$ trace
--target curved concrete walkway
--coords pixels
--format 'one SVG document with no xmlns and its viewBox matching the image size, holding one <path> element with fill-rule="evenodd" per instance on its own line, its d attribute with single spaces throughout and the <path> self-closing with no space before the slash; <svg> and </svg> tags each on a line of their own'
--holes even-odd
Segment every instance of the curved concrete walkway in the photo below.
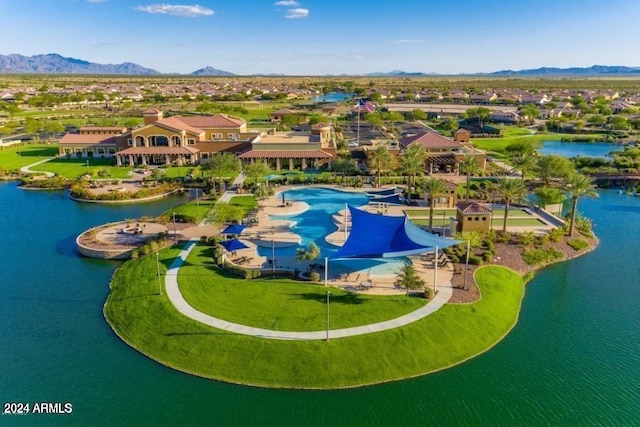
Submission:
<svg viewBox="0 0 640 427">
<path fill-rule="evenodd" d="M 290 340 L 323 340 L 327 338 L 327 331 L 295 332 L 279 331 L 257 328 L 234 323 L 219 319 L 196 310 L 183 298 L 178 285 L 178 272 L 193 248 L 196 241 L 192 239 L 181 252 L 179 256 L 171 265 L 165 276 L 165 289 L 170 301 L 179 312 L 192 319 L 204 324 L 223 330 L 239 334 L 271 339 Z M 405 315 L 391 320 L 357 327 L 330 330 L 328 336 L 331 339 L 360 335 L 388 330 L 407 325 L 423 318 L 436 311 L 448 301 L 452 294 L 452 286 L 440 286 L 437 295 L 427 304 L 421 308 Z"/>
<path fill-rule="evenodd" d="M 25 173 L 31 174 L 40 173 L 44 173 L 47 178 L 51 178 L 55 176 L 55 174 L 51 172 L 43 171 L 36 171 L 29 169 L 32 167 L 36 166 L 54 159 L 55 158 L 51 157 L 26 166 L 20 168 L 20 172 Z"/>
</svg>

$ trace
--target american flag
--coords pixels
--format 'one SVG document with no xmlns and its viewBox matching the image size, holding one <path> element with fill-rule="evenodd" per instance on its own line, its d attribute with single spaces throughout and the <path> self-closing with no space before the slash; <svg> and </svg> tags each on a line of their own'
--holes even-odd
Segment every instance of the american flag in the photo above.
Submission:
<svg viewBox="0 0 640 427">
<path fill-rule="evenodd" d="M 376 105 L 371 102 L 363 99 L 359 99 L 358 102 L 358 108 L 360 112 L 364 112 L 373 113 L 376 109 Z"/>
</svg>

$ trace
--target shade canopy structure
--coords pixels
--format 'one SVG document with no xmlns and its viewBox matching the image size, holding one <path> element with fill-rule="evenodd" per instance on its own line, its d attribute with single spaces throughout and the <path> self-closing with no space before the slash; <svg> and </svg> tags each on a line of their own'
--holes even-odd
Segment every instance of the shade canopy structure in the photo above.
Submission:
<svg viewBox="0 0 640 427">
<path fill-rule="evenodd" d="M 238 235 L 242 233 L 246 227 L 246 225 L 238 224 L 231 224 L 226 227 L 220 234 L 235 235 L 233 234 Z"/>
<path fill-rule="evenodd" d="M 432 251 L 435 247 L 444 248 L 461 243 L 461 241 L 444 238 L 425 231 L 413 224 L 407 216 L 385 216 L 366 212 L 348 205 L 352 225 L 350 235 L 344 244 L 336 253 L 334 259 L 353 258 L 387 258 L 407 256 Z"/>
<path fill-rule="evenodd" d="M 276 174 L 270 174 L 265 177 L 266 181 L 276 181 L 285 179 L 285 176 Z"/>
<path fill-rule="evenodd" d="M 230 239 L 232 240 L 228 240 L 219 242 L 221 246 L 223 246 L 226 250 L 226 251 L 230 252 L 242 249 L 245 249 L 249 247 L 244 243 L 241 241 L 237 239 Z"/>
<path fill-rule="evenodd" d="M 390 188 L 378 190 L 371 190 L 367 191 L 368 196 L 369 195 L 376 196 L 388 196 L 393 195 L 399 192 L 401 192 L 402 191 L 397 189 L 399 188 L 393 187 L 395 188 Z"/>
</svg>

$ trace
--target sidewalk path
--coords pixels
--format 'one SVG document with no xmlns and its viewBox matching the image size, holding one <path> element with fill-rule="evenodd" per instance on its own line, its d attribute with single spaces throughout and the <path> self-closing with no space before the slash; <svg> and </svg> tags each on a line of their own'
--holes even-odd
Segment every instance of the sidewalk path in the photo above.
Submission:
<svg viewBox="0 0 640 427">
<path fill-rule="evenodd" d="M 53 157 L 50 157 L 32 164 L 25 166 L 20 169 L 20 172 L 25 173 L 31 174 L 40 173 L 44 173 L 47 178 L 51 178 L 55 176 L 55 174 L 51 172 L 41 171 L 36 171 L 29 169 L 32 167 L 36 166 L 54 159 Z"/>
<path fill-rule="evenodd" d="M 179 312 L 192 319 L 215 328 L 239 334 L 271 339 L 290 340 L 323 340 L 327 338 L 327 331 L 298 332 L 278 331 L 252 327 L 234 323 L 219 319 L 201 312 L 189 305 L 180 292 L 178 284 L 178 273 L 180 268 L 186 260 L 196 241 L 191 239 L 181 252 L 178 258 L 173 262 L 165 276 L 165 289 L 169 299 Z M 360 335 L 388 330 L 407 325 L 423 318 L 436 311 L 448 301 L 452 294 L 452 288 L 450 283 L 445 286 L 440 285 L 438 294 L 427 304 L 421 308 L 403 316 L 387 321 L 356 327 L 330 330 L 328 336 L 331 339 Z"/>
</svg>

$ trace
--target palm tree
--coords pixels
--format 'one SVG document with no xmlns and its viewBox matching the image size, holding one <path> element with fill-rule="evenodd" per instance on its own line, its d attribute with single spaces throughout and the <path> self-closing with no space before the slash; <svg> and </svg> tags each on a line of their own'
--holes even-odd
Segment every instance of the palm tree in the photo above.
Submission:
<svg viewBox="0 0 640 427">
<path fill-rule="evenodd" d="M 477 161 L 477 157 L 471 154 L 465 154 L 459 164 L 459 171 L 466 175 L 466 193 L 465 197 L 468 202 L 470 195 L 470 179 L 471 175 L 480 172 L 481 168 Z"/>
<path fill-rule="evenodd" d="M 403 154 L 401 161 L 401 169 L 403 174 L 407 175 L 408 199 L 408 204 L 411 205 L 411 195 L 416 176 L 424 174 L 425 165 L 424 165 L 427 155 L 426 150 L 423 145 L 418 144 L 414 144 L 408 147 Z"/>
<path fill-rule="evenodd" d="M 433 232 L 433 213 L 435 205 L 437 199 L 443 196 L 447 193 L 446 185 L 444 180 L 437 178 L 430 177 L 426 179 L 420 183 L 420 187 L 429 195 L 429 232 Z"/>
<path fill-rule="evenodd" d="M 503 233 L 506 232 L 509 207 L 511 202 L 522 200 L 526 194 L 526 188 L 521 180 L 506 178 L 502 178 L 497 181 L 497 183 L 494 190 L 504 199 L 505 204 L 503 228 Z"/>
<path fill-rule="evenodd" d="M 367 160 L 369 168 L 377 170 L 377 179 L 376 186 L 379 187 L 381 178 L 381 171 L 388 169 L 392 166 L 394 158 L 389 152 L 386 146 L 382 145 L 378 145 L 375 149 L 367 151 Z"/>
<path fill-rule="evenodd" d="M 580 197 L 597 197 L 598 195 L 595 190 L 592 181 L 589 177 L 576 173 L 571 175 L 570 175 L 565 184 L 565 190 L 567 195 L 571 197 L 572 204 L 571 208 L 570 217 L 569 236 L 573 236 L 575 221 L 577 210 L 578 201 Z"/>
<path fill-rule="evenodd" d="M 537 162 L 535 158 L 530 155 L 523 154 L 519 154 L 511 158 L 514 168 L 520 170 L 522 183 L 524 184 L 527 172 L 534 172 L 537 168 Z"/>
</svg>

